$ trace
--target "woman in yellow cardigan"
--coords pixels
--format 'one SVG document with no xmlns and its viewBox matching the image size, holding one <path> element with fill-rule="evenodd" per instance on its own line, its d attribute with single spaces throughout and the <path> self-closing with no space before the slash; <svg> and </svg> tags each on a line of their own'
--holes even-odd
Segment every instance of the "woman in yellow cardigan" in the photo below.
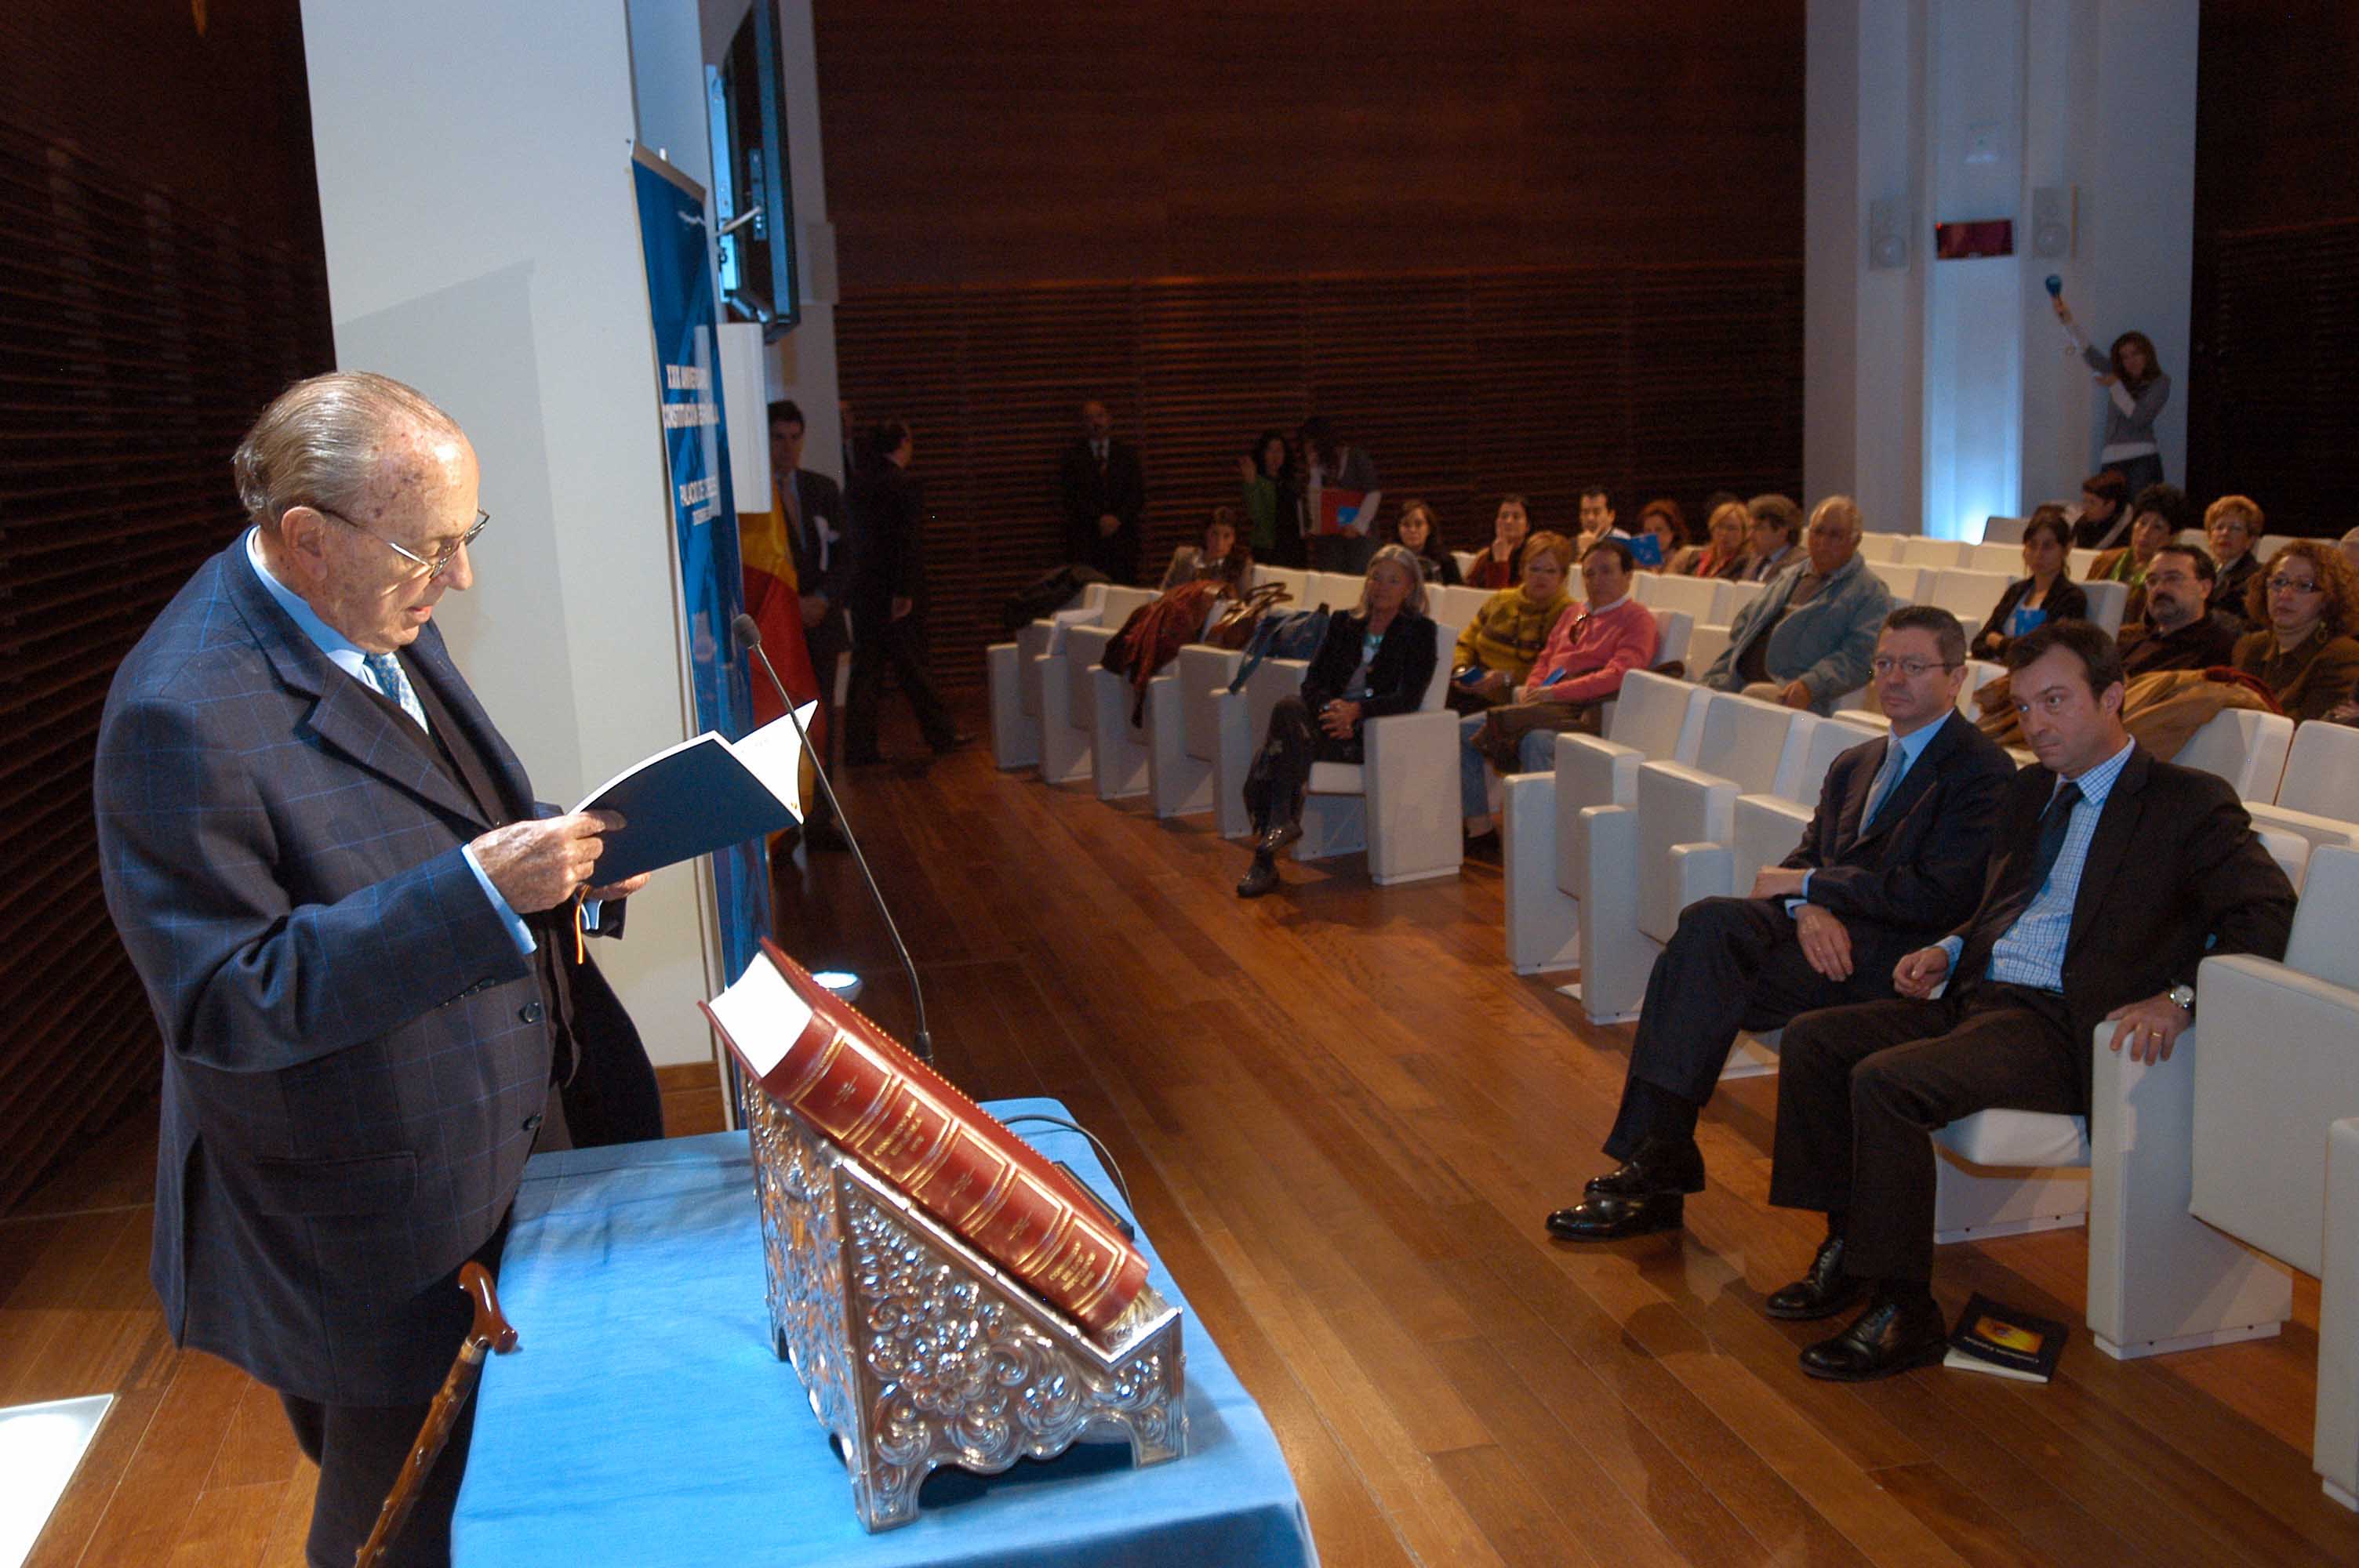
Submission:
<svg viewBox="0 0 2359 1568">
<path fill-rule="evenodd" d="M 1447 704 L 1459 712 L 1479 712 L 1501 702 L 1527 677 L 1559 619 L 1571 602 L 1566 589 L 1572 557 L 1571 542 L 1555 532 L 1531 534 L 1524 546 L 1520 584 L 1498 591 L 1480 608 L 1458 637 Z"/>
</svg>

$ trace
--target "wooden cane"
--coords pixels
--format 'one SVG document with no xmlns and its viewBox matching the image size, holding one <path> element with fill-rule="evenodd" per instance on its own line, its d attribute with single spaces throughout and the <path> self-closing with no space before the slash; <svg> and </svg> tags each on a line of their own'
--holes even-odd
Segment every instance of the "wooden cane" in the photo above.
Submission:
<svg viewBox="0 0 2359 1568">
<path fill-rule="evenodd" d="M 383 1506 L 372 1533 L 357 1551 L 354 1568 L 377 1568 L 397 1535 L 476 1383 L 486 1353 L 508 1354 L 517 1347 L 518 1335 L 501 1312 L 492 1278 L 481 1265 L 471 1260 L 462 1266 L 457 1285 L 474 1300 L 473 1323 L 452 1367 L 430 1405 L 418 1438 Z"/>
</svg>

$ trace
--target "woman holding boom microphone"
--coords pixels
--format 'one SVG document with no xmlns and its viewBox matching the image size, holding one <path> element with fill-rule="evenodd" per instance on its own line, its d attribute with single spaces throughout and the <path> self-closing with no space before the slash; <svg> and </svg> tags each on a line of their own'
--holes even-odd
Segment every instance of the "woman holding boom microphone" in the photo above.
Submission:
<svg viewBox="0 0 2359 1568">
<path fill-rule="evenodd" d="M 2152 341 L 2141 331 L 2130 330 L 2114 339 L 2108 354 L 2100 354 L 2076 323 L 2054 280 L 2050 280 L 2053 308 L 2067 334 L 2107 395 L 2109 402 L 2105 432 L 2100 456 L 2102 468 L 2121 473 L 2130 494 L 2164 480 L 2164 470 L 2153 427 L 2170 395 L 2170 378 L 2161 371 Z"/>
</svg>

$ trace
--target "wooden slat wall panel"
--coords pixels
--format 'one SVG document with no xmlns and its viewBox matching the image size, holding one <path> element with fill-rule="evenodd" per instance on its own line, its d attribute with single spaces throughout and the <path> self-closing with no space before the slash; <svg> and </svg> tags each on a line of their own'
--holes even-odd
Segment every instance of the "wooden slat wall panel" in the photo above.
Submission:
<svg viewBox="0 0 2359 1568">
<path fill-rule="evenodd" d="M 2338 535 L 2354 523 L 2350 494 L 2351 455 L 2359 406 L 2359 220 L 2219 237 L 2206 269 L 2211 303 L 2206 493 L 2242 492 L 2262 503 L 2271 533 Z"/>
<path fill-rule="evenodd" d="M 319 256 L 181 205 L 33 134 L 0 124 L 0 859 L 18 892 L 0 918 L 0 1209 L 5 1209 L 58 1157 L 152 1089 L 160 1065 L 152 1018 L 103 906 L 90 799 L 92 744 L 108 683 L 123 654 L 196 566 L 242 525 L 226 458 L 253 415 L 287 382 L 330 363 L 324 273 Z"/>
<path fill-rule="evenodd" d="M 1743 265 L 1582 267 L 880 289 L 848 294 L 836 312 L 842 383 L 862 420 L 895 416 L 912 422 L 932 514 L 928 552 L 929 630 L 940 678 L 953 687 L 975 687 L 1006 595 L 1064 558 L 1053 473 L 1085 396 L 1105 400 L 1123 436 L 1145 449 L 1150 495 L 1141 569 L 1152 573 L 1237 491 L 1235 460 L 1259 430 L 1322 412 L 1376 461 L 1391 514 L 1412 494 L 1436 505 L 1447 537 L 1464 547 L 1484 537 L 1498 493 L 1526 492 L 1542 526 L 1569 526 L 1584 484 L 1609 485 L 1629 515 L 1642 498 L 1669 493 L 1693 514 L 1712 489 L 1799 491 L 1800 462 L 1801 267 L 1795 262 Z"/>
</svg>

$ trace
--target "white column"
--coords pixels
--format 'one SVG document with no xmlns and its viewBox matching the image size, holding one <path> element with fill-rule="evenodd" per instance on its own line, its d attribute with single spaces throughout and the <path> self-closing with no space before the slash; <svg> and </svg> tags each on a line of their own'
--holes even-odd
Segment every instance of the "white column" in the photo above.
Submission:
<svg viewBox="0 0 2359 1568">
<path fill-rule="evenodd" d="M 458 661 L 546 797 L 565 806 L 641 756 L 686 737 L 692 722 L 682 687 L 675 562 L 630 164 L 635 131 L 631 45 L 622 0 L 551 8 L 517 0 L 409 0 L 398 6 L 306 0 L 304 31 L 338 362 L 408 380 L 453 413 L 477 447 L 492 526 L 476 553 L 478 586 L 445 600 L 442 621 Z M 710 992 L 705 902 L 688 870 L 674 868 L 633 900 L 629 937 L 598 952 L 658 1063 L 706 1060 L 710 1034 L 693 1002 Z"/>
<path fill-rule="evenodd" d="M 1811 497 L 1845 489 L 1859 496 L 1871 526 L 1975 539 L 1988 513 L 2019 514 L 2044 499 L 2069 499 L 2095 463 L 2104 395 L 2064 352 L 2043 280 L 2058 275 L 2079 317 L 2102 345 L 2133 326 L 2153 337 L 2166 368 L 2184 382 L 2191 254 L 2196 0 L 1811 0 L 1808 20 L 1805 473 Z M 1935 223 L 2011 219 L 2012 257 L 1934 261 Z M 2033 215 L 2041 189 L 2062 193 L 2067 254 L 2038 256 Z M 1872 265 L 1871 213 L 1887 202 L 1904 251 L 1899 266 Z M 2183 384 L 2158 427 L 2169 471 L 2183 472 Z"/>
</svg>

